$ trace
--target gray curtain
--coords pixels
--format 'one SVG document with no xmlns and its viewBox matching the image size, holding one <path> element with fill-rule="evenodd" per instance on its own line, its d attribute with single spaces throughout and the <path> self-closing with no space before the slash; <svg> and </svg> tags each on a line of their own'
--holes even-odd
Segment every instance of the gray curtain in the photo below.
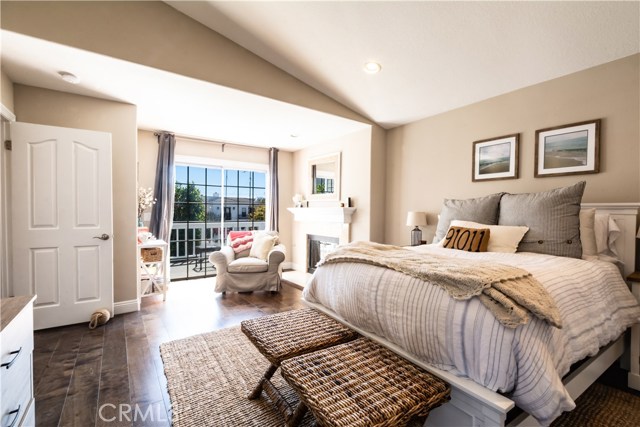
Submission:
<svg viewBox="0 0 640 427">
<path fill-rule="evenodd" d="M 270 182 L 269 184 L 271 201 L 270 206 L 270 220 L 269 229 L 273 231 L 279 231 L 279 195 L 278 172 L 278 149 L 272 147 L 269 151 L 269 166 Z"/>
<path fill-rule="evenodd" d="M 169 242 L 173 216 L 175 183 L 174 170 L 174 156 L 176 140 L 173 134 L 165 132 L 157 133 L 158 141 L 158 151 L 156 171 L 156 176 L 154 188 L 154 195 L 156 202 L 152 208 L 150 224 L 150 232 L 159 239 Z"/>
</svg>

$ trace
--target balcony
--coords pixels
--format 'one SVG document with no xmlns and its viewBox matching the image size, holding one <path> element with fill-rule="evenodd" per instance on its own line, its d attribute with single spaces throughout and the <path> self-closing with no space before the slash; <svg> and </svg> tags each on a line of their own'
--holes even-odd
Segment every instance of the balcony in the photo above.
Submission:
<svg viewBox="0 0 640 427">
<path fill-rule="evenodd" d="M 209 254 L 222 246 L 224 240 L 230 231 L 260 230 L 265 229 L 265 222 L 240 219 L 223 223 L 217 222 L 174 222 L 171 233 L 170 244 L 170 277 L 172 281 L 195 278 L 210 277 L 215 276 L 215 268 L 208 261 Z"/>
</svg>

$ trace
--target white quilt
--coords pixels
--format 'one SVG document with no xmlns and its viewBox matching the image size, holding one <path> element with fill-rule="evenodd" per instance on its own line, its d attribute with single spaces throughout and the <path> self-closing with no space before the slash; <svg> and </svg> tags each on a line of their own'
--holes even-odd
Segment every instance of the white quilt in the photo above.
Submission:
<svg viewBox="0 0 640 427">
<path fill-rule="evenodd" d="M 304 299 L 326 306 L 355 326 L 393 342 L 420 359 L 436 367 L 470 379 L 494 391 L 505 393 L 521 408 L 531 414 L 543 425 L 547 425 L 563 412 L 576 407 L 560 380 L 572 364 L 586 357 L 595 355 L 601 347 L 615 339 L 633 323 L 640 321 L 640 308 L 614 264 L 601 261 L 591 261 L 528 253 L 471 253 L 427 245 L 413 250 L 462 258 L 487 260 L 523 268 L 539 280 L 555 300 L 561 314 L 563 329 L 557 329 L 536 318 L 529 323 L 515 329 L 505 328 L 476 298 L 466 301 L 455 301 L 442 288 L 390 269 L 359 263 L 341 263 L 324 265 L 318 268 L 303 293 Z"/>
</svg>

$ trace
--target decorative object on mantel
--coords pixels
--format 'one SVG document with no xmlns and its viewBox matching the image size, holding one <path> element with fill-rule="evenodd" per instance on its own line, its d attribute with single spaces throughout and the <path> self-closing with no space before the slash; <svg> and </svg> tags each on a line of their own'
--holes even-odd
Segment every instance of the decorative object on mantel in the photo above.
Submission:
<svg viewBox="0 0 640 427">
<path fill-rule="evenodd" d="M 292 199 L 294 203 L 294 207 L 296 208 L 300 208 L 304 207 L 304 202 L 305 202 L 304 198 L 301 194 L 297 193 L 293 196 L 293 198 Z"/>
<path fill-rule="evenodd" d="M 601 119 L 587 121 L 543 129 L 536 130 L 534 177 L 540 177 L 595 173 L 599 173 L 600 133 L 600 127 Z"/>
<path fill-rule="evenodd" d="M 416 226 L 411 232 L 411 246 L 416 246 L 421 244 L 422 238 L 422 230 L 418 227 L 427 225 L 427 218 L 425 212 L 409 211 L 407 217 L 406 226 Z"/>
<path fill-rule="evenodd" d="M 144 227 L 143 218 L 143 212 L 157 202 L 153 195 L 153 191 L 151 188 L 147 188 L 139 187 L 138 190 L 138 227 Z"/>
</svg>

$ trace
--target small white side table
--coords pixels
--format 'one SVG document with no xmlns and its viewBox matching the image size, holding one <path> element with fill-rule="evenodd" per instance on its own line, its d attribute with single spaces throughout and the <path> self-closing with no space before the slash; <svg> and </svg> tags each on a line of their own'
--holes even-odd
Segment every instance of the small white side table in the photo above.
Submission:
<svg viewBox="0 0 640 427">
<path fill-rule="evenodd" d="M 631 328 L 630 355 L 630 370 L 628 374 L 628 387 L 636 390 L 640 390 L 640 324 L 634 324 Z M 631 288 L 632 292 L 636 298 L 640 303 L 640 272 L 634 272 L 627 277 L 627 281 L 631 284 Z"/>
<path fill-rule="evenodd" d="M 138 245 L 138 260 L 140 271 L 139 292 L 141 297 L 163 294 L 163 301 L 166 301 L 166 292 L 169 284 L 168 245 L 164 240 L 149 240 L 146 242 Z M 153 248 L 162 250 L 162 255 L 159 260 L 147 261 L 143 260 L 142 249 L 155 249 Z"/>
</svg>

